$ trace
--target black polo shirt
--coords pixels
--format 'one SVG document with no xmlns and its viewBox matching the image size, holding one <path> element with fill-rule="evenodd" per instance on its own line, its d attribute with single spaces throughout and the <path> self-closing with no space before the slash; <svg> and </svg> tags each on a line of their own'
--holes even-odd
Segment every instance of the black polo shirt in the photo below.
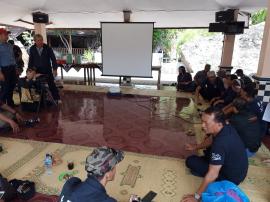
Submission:
<svg viewBox="0 0 270 202">
<path fill-rule="evenodd" d="M 248 160 L 244 145 L 242 141 L 234 128 L 230 125 L 226 125 L 213 139 L 213 143 L 211 147 L 210 160 L 210 165 L 222 165 L 219 175 L 220 180 L 227 180 L 232 182 L 238 184 L 244 180 L 247 174 L 248 168 Z"/>
<path fill-rule="evenodd" d="M 253 121 L 249 121 L 250 118 L 254 117 L 254 113 L 250 111 L 247 109 L 243 109 L 238 112 L 240 113 L 235 114 L 230 117 L 230 122 L 234 128 L 235 128 L 243 142 L 246 148 L 248 148 L 250 152 L 257 152 L 261 144 L 263 133 L 261 130 L 261 126 L 259 120 Z"/>
<path fill-rule="evenodd" d="M 113 198 L 112 198 L 107 194 L 105 189 L 103 185 L 94 177 L 89 176 L 83 183 L 79 178 L 77 178 L 73 177 L 66 182 L 60 195 L 60 202 L 118 202 Z"/>
</svg>

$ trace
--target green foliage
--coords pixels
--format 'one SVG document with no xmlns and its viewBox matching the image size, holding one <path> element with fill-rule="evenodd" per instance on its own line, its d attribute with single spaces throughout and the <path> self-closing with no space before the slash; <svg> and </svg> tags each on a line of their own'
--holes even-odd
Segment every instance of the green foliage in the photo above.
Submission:
<svg viewBox="0 0 270 202">
<path fill-rule="evenodd" d="M 83 59 L 87 61 L 88 62 L 93 62 L 94 60 L 94 53 L 92 49 L 87 49 L 89 50 L 85 50 L 83 55 Z"/>
<path fill-rule="evenodd" d="M 33 31 L 26 31 L 22 33 L 22 37 L 25 42 L 24 45 L 29 47 L 33 45 L 34 44 Z"/>
<path fill-rule="evenodd" d="M 158 48 L 158 47 L 162 49 L 165 53 L 169 53 L 171 50 L 172 44 L 175 39 L 177 39 L 179 32 L 179 30 L 175 29 L 156 29 L 154 30 L 153 39 L 153 46 L 154 50 Z"/>
<path fill-rule="evenodd" d="M 262 9 L 257 12 L 253 14 L 252 13 L 251 20 L 251 24 L 254 25 L 258 24 L 262 22 L 265 22 L 267 15 L 267 9 Z"/>
<path fill-rule="evenodd" d="M 153 43 L 153 47 L 155 51 L 157 48 L 161 48 L 164 52 L 168 56 L 174 44 L 175 42 L 176 44 L 177 51 L 178 53 L 181 48 L 181 46 L 185 43 L 193 40 L 199 37 L 206 36 L 210 36 L 216 34 L 214 33 L 209 33 L 207 29 L 156 29 L 154 30 Z"/>
</svg>

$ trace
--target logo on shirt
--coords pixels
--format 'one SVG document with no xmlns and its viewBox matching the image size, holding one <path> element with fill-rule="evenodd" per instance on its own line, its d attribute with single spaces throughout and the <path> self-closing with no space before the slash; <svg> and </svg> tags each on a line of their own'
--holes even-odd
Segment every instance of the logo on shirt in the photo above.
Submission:
<svg viewBox="0 0 270 202">
<path fill-rule="evenodd" d="M 211 157 L 213 161 L 220 161 L 221 159 L 221 155 L 219 154 L 212 153 L 212 157 Z"/>
</svg>

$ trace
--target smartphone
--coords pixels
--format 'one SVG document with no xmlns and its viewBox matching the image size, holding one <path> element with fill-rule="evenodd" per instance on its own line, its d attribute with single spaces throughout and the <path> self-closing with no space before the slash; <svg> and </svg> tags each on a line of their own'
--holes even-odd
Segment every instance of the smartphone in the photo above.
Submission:
<svg viewBox="0 0 270 202">
<path fill-rule="evenodd" d="M 148 192 L 142 199 L 142 202 L 152 202 L 152 201 L 156 196 L 158 194 L 152 191 Z"/>
<path fill-rule="evenodd" d="M 3 199 L 3 197 L 5 193 L 5 191 L 0 191 L 0 199 Z"/>
</svg>

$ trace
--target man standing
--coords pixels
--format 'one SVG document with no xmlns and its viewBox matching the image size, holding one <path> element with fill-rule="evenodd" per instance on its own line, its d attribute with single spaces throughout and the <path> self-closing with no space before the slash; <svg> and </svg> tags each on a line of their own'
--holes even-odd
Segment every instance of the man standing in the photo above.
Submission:
<svg viewBox="0 0 270 202">
<path fill-rule="evenodd" d="M 206 189 L 209 184 L 217 180 L 219 181 L 226 180 L 230 181 L 238 185 L 244 180 L 247 174 L 248 168 L 248 159 L 246 154 L 245 147 L 239 136 L 236 131 L 232 126 L 225 123 L 225 117 L 223 113 L 220 109 L 214 107 L 210 107 L 203 113 L 202 120 L 202 127 L 206 134 L 212 134 L 213 138 L 212 140 L 212 144 L 205 144 L 207 145 L 211 145 L 210 151 L 208 156 L 198 157 L 200 156 L 191 156 L 186 159 L 186 166 L 190 169 L 192 174 L 200 177 L 204 177 L 203 181 L 199 188 L 195 194 L 187 195 L 182 199 L 182 202 L 189 202 L 200 201 L 201 195 Z"/>
<path fill-rule="evenodd" d="M 28 67 L 31 68 L 35 67 L 37 69 L 37 73 L 43 74 L 47 76 L 48 85 L 53 97 L 56 101 L 60 100 L 60 98 L 59 93 L 54 81 L 54 76 L 57 76 L 57 70 L 58 64 L 57 66 L 56 58 L 52 49 L 47 45 L 43 43 L 43 39 L 42 35 L 38 34 L 37 33 L 34 37 L 35 44 L 30 48 L 29 59 Z"/>
<path fill-rule="evenodd" d="M 15 87 L 16 83 L 16 62 L 14 57 L 13 46 L 7 42 L 8 40 L 8 32 L 4 29 L 1 28 L 0 31 L 0 80 L 2 84 L 2 88 L 0 92 L 0 99 L 2 102 L 7 104 L 12 107 L 14 106 L 13 95 L 13 91 Z"/>
</svg>

